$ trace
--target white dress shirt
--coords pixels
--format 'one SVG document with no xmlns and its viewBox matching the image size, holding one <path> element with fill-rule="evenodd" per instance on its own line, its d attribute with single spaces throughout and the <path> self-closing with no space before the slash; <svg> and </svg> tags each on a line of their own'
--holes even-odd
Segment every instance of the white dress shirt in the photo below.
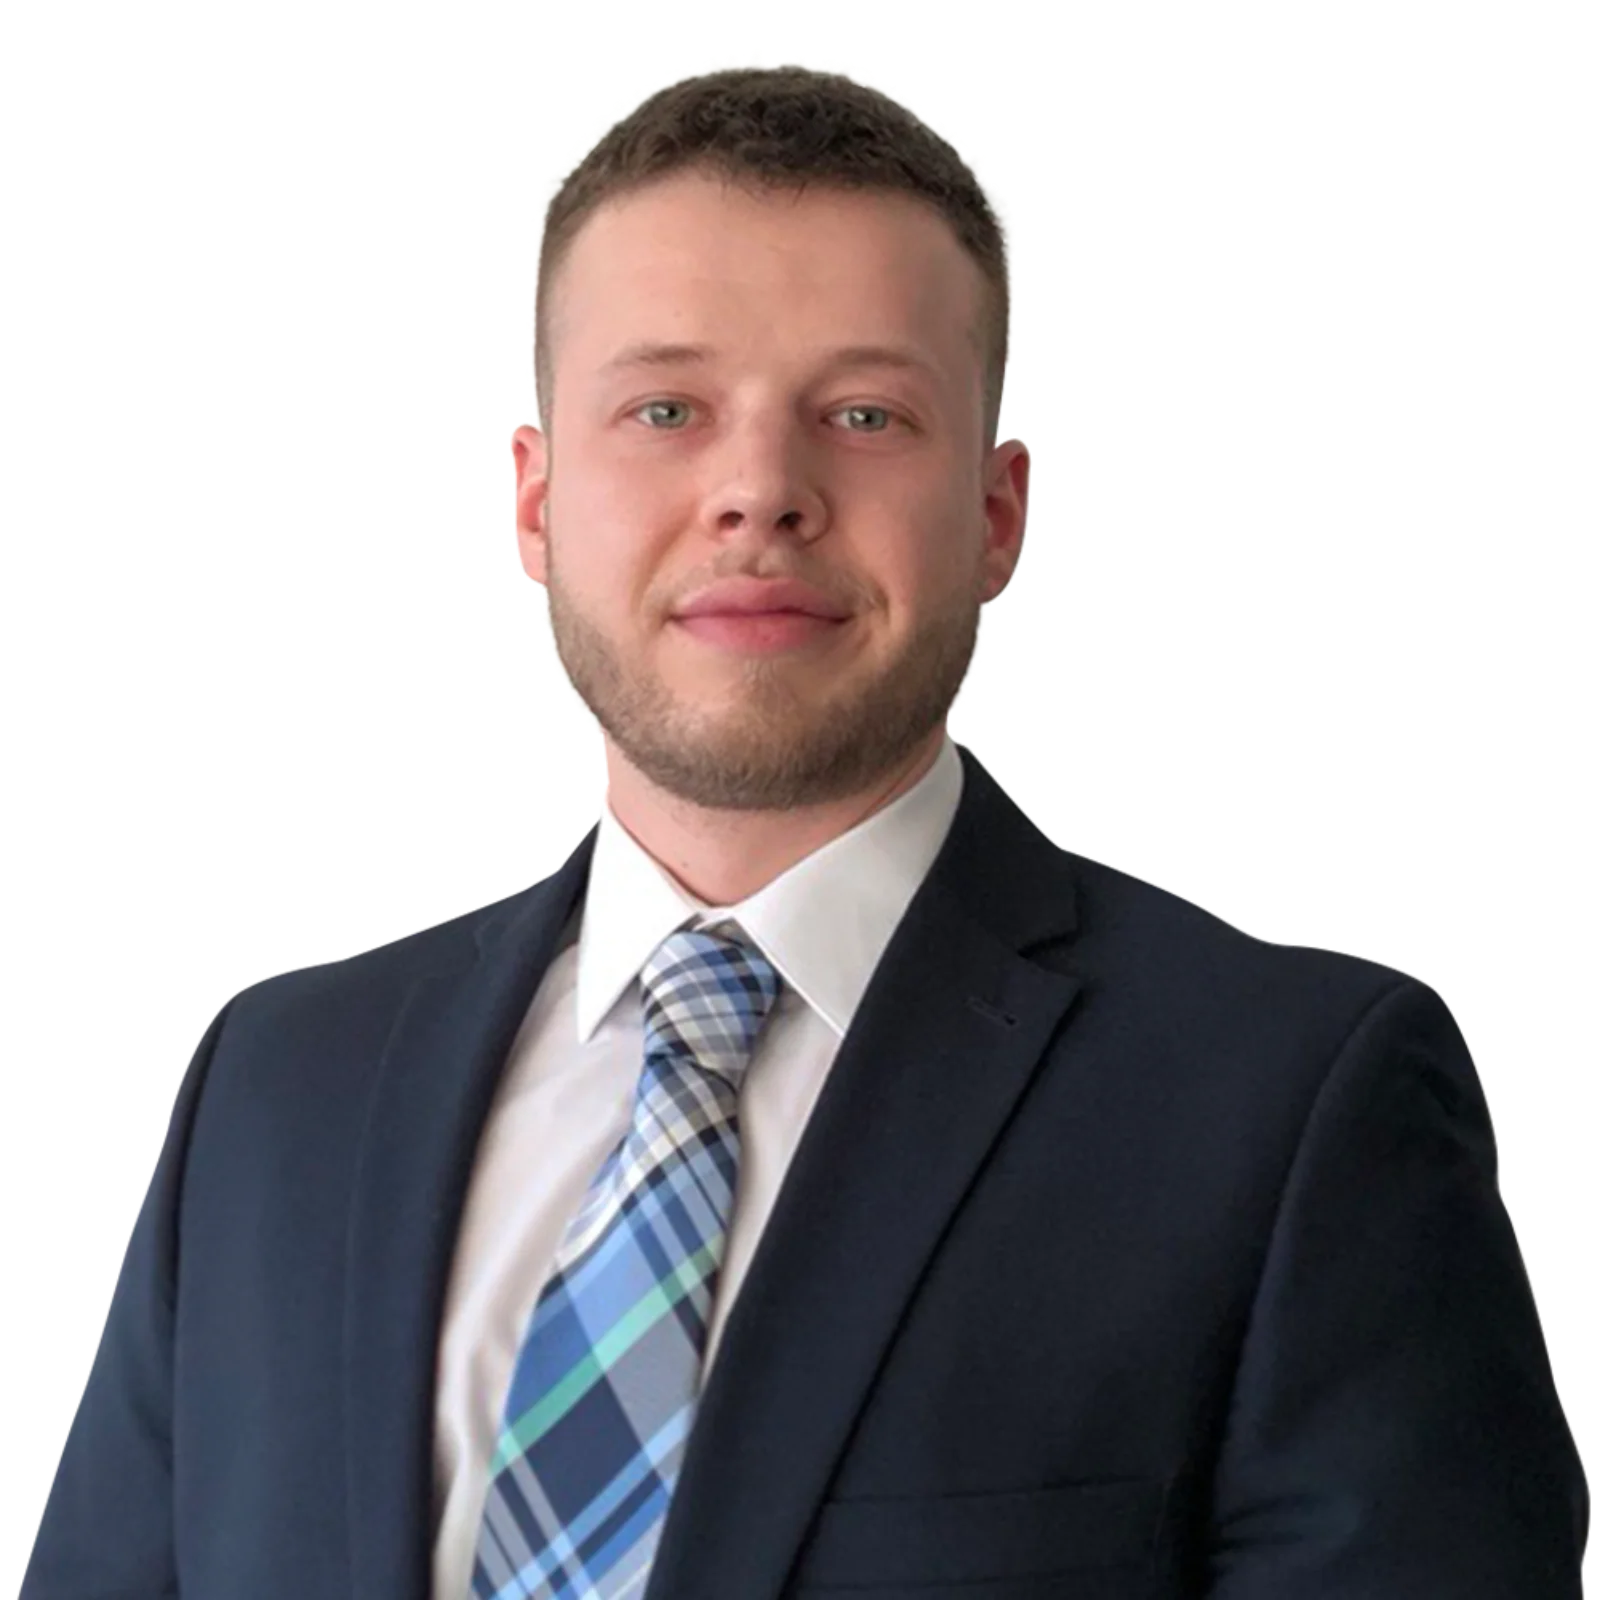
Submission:
<svg viewBox="0 0 1600 1600">
<path fill-rule="evenodd" d="M 960 754 L 947 736 L 932 766 L 911 790 L 732 907 L 710 907 L 690 893 L 625 831 L 607 803 L 600 818 L 588 883 L 511 1050 L 477 1150 L 444 1309 L 436 1382 L 433 1600 L 467 1600 L 492 1451 L 520 1342 L 565 1230 L 601 1163 L 627 1129 L 644 1057 L 639 971 L 661 941 L 678 929 L 734 920 L 779 972 L 784 984 L 750 1060 L 740 1097 L 741 1154 L 726 1250 L 708 1328 L 707 1367 L 817 1095 L 885 947 L 944 841 L 962 793 Z"/>
</svg>

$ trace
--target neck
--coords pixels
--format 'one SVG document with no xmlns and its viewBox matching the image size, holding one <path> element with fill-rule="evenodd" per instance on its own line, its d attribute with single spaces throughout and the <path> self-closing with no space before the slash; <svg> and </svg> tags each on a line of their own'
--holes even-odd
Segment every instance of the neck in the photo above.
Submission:
<svg viewBox="0 0 1600 1600">
<path fill-rule="evenodd" d="M 728 906 L 747 898 L 799 861 L 855 827 L 912 788 L 934 764 L 946 735 L 943 723 L 905 760 L 858 794 L 816 806 L 772 811 L 737 811 L 697 807 L 657 788 L 632 767 L 607 739 L 608 803 L 619 824 L 688 891 L 709 906 Z"/>
</svg>

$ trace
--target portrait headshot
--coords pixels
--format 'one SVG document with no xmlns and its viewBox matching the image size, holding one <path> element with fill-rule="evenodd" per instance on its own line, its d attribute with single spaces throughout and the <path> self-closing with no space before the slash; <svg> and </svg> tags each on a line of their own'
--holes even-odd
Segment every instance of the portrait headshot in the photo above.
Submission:
<svg viewBox="0 0 1600 1600">
<path fill-rule="evenodd" d="M 1568 12 L 1122 8 L 941 24 L 920 10 L 758 17 L 741 8 L 404 15 L 340 1 L 245 19 L 198 9 L 18 25 L 13 106 L 17 276 L 6 317 L 13 718 L 7 1187 L 9 1494 L 0 1589 L 50 1600 L 1581 1600 L 1597 1432 L 1593 1036 L 1595 590 L 1582 553 L 1600 525 L 1596 416 L 1600 18 Z"/>
</svg>

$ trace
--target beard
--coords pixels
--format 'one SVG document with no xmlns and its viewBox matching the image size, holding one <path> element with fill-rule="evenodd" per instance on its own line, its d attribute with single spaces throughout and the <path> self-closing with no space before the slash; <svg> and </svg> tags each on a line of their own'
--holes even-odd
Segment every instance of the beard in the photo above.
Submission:
<svg viewBox="0 0 1600 1600">
<path fill-rule="evenodd" d="M 583 613 L 560 579 L 554 536 L 548 537 L 546 583 L 556 652 L 574 688 L 621 754 L 654 786 L 699 808 L 744 811 L 787 810 L 833 802 L 859 794 L 904 763 L 945 719 L 968 670 L 976 645 L 981 607 L 975 587 L 926 621 L 893 659 L 864 681 L 843 676 L 834 693 L 819 697 L 804 692 L 806 666 L 786 656 L 745 658 L 725 699 L 715 706 L 693 703 L 675 695 L 652 668 L 631 665 L 599 627 Z"/>
</svg>

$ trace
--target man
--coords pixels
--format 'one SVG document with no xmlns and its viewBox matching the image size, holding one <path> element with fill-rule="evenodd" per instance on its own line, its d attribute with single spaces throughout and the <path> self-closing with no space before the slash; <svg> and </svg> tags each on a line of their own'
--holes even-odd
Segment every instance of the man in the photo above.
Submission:
<svg viewBox="0 0 1600 1600">
<path fill-rule="evenodd" d="M 609 788 L 601 820 L 554 875 L 513 898 L 360 956 L 258 983 L 221 1009 L 186 1075 L 23 1586 L 27 1600 L 593 1596 L 696 1600 L 844 1597 L 1552 1600 L 1579 1595 L 1588 1500 L 1495 1174 L 1494 1140 L 1472 1061 L 1440 997 L 1406 975 L 1344 955 L 1261 943 L 1166 893 L 1053 846 L 945 730 L 985 605 L 1011 582 L 1024 534 L 1028 452 L 996 439 L 1007 313 L 1001 230 L 957 154 L 897 105 L 843 78 L 790 69 L 710 74 L 658 93 L 600 141 L 549 207 L 537 310 L 540 420 L 514 435 L 520 553 L 548 594 L 560 659 L 604 732 Z"/>
</svg>

